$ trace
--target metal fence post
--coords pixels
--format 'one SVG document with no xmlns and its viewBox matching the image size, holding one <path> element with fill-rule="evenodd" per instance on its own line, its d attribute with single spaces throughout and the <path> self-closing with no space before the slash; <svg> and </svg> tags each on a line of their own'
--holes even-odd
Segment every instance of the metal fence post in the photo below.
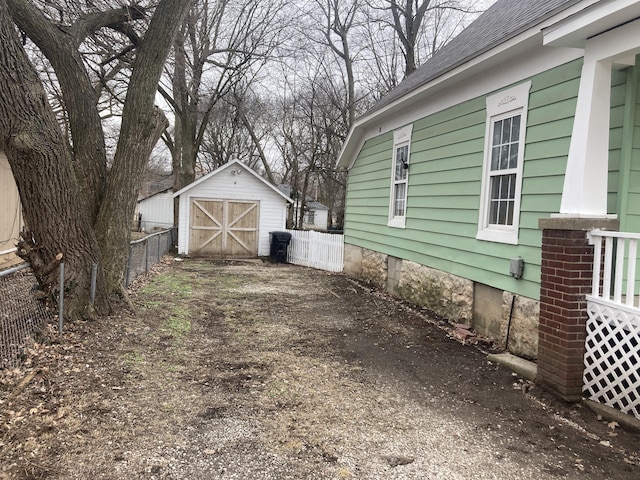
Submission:
<svg viewBox="0 0 640 480">
<path fill-rule="evenodd" d="M 145 264 L 145 273 L 148 273 L 148 264 L 149 246 L 149 242 L 148 237 L 147 237 L 144 242 L 144 246 Z"/>
<path fill-rule="evenodd" d="M 132 247 L 130 242 L 129 247 L 129 254 L 126 268 L 125 281 L 125 287 L 128 287 L 130 283 L 130 275 L 131 265 Z"/>
</svg>

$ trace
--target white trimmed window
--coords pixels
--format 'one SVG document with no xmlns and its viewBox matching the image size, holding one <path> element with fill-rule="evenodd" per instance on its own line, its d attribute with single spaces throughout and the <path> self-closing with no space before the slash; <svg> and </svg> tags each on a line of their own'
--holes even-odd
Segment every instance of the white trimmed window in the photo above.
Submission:
<svg viewBox="0 0 640 480">
<path fill-rule="evenodd" d="M 410 147 L 412 131 L 412 125 L 409 125 L 394 131 L 394 137 L 392 167 L 391 178 L 391 192 L 389 218 L 388 226 L 392 227 L 405 228 L 406 216 L 408 185 L 409 169 Z"/>
<path fill-rule="evenodd" d="M 308 210 L 306 214 L 306 223 L 311 224 L 315 224 L 315 210 Z"/>
<path fill-rule="evenodd" d="M 528 82 L 487 97 L 487 119 L 481 197 L 477 239 L 513 244 L 518 244 L 518 233 L 526 125 L 529 92 L 532 82 Z"/>
</svg>

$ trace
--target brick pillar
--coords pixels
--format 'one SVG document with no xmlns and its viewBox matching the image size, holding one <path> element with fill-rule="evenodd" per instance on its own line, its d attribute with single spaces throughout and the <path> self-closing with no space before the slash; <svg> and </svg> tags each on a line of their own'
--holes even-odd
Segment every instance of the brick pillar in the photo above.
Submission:
<svg viewBox="0 0 640 480">
<path fill-rule="evenodd" d="M 612 230 L 618 230 L 618 220 L 606 219 L 553 218 L 539 220 L 539 227 L 543 230 L 542 241 L 542 252 L 537 382 L 544 386 L 564 400 L 577 401 L 582 398 L 583 377 L 587 313 L 585 295 L 589 293 L 591 288 L 594 247 L 588 244 L 587 231 L 597 228 Z"/>
</svg>

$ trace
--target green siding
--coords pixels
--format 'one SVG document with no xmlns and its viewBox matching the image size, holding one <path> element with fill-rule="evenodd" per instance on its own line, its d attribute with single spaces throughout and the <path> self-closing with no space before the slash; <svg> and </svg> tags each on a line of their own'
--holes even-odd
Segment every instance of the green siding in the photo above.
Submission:
<svg viewBox="0 0 640 480">
<path fill-rule="evenodd" d="M 640 86 L 639 57 L 636 57 L 636 68 L 627 70 L 624 110 L 620 115 L 622 119 L 619 137 L 621 138 L 621 147 L 618 153 L 619 175 L 615 179 L 610 177 L 610 181 L 617 181 L 619 195 L 615 198 L 620 218 L 620 230 L 627 232 L 640 232 Z M 640 278 L 636 277 L 635 291 L 640 290 Z M 636 265 L 636 272 L 640 272 L 640 259 Z M 627 251 L 624 257 L 629 257 Z M 612 127 L 615 125 L 612 119 Z"/>
<path fill-rule="evenodd" d="M 620 177 L 619 172 L 620 168 L 623 144 L 623 138 L 625 119 L 627 109 L 625 105 L 628 91 L 627 84 L 627 70 L 613 70 L 612 75 L 611 104 L 610 131 L 609 140 L 609 163 L 607 209 L 608 213 L 621 214 L 618 194 Z"/>
<path fill-rule="evenodd" d="M 619 180 L 620 191 L 626 193 L 618 200 L 621 216 L 621 231 L 640 232 L 640 72 L 640 55 L 636 60 L 636 67 L 634 71 L 630 71 L 628 78 L 629 89 L 626 101 L 630 104 L 625 116 L 626 121 L 623 135 L 625 139 L 624 148 L 621 153 L 621 172 Z"/>
<path fill-rule="evenodd" d="M 345 232 L 347 243 L 416 262 L 485 284 L 533 298 L 539 299 L 541 233 L 537 221 L 559 211 L 566 161 L 569 148 L 582 64 L 580 59 L 532 77 L 524 157 L 519 243 L 515 245 L 476 240 L 486 125 L 485 97 L 476 98 L 413 122 L 406 227 L 402 229 L 388 227 L 391 163 L 393 133 L 383 134 L 366 142 L 349 173 L 346 205 Z M 627 93 L 625 71 L 614 73 L 612 92 L 612 111 L 611 154 L 613 158 L 610 176 L 610 201 L 613 206 L 617 201 L 618 166 L 622 142 L 622 129 Z M 516 280 L 509 276 L 509 260 L 519 256 L 525 260 L 524 279 Z M 633 178 L 640 178 L 640 140 L 633 148 Z M 640 199 L 640 182 L 633 182 L 635 193 Z M 635 207 L 636 220 L 640 222 L 640 207 Z M 640 114 L 635 123 L 640 133 Z"/>
</svg>

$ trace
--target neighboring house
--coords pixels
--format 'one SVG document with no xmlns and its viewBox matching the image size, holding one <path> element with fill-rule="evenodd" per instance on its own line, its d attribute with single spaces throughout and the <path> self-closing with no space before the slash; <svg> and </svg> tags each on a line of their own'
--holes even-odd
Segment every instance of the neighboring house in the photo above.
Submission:
<svg viewBox="0 0 640 480">
<path fill-rule="evenodd" d="M 328 216 L 329 208 L 308 195 L 305 198 L 302 230 L 314 230 L 327 231 L 329 224 Z M 299 213 L 301 206 L 301 202 L 296 199 L 300 196 L 292 196 L 292 188 L 290 185 L 282 184 L 276 187 L 288 197 L 294 198 L 294 203 L 290 205 L 290 217 L 296 219 L 299 217 Z"/>
<path fill-rule="evenodd" d="M 168 188 L 149 196 L 138 200 L 135 215 L 135 221 L 141 231 L 150 232 L 157 230 L 165 230 L 171 228 L 174 223 L 174 200 L 172 188 Z"/>
<path fill-rule="evenodd" d="M 345 226 L 345 271 L 425 306 L 455 322 L 469 323 L 479 332 L 498 339 L 516 354 L 538 360 L 538 378 L 568 400 L 581 396 L 586 309 L 585 290 L 590 288 L 592 247 L 586 234 L 593 228 L 640 232 L 640 41 L 640 1 L 616 0 L 500 0 L 354 123 L 337 164 L 348 169 Z"/>
<path fill-rule="evenodd" d="M 196 256 L 205 256 L 219 258 L 247 258 L 270 255 L 270 232 L 285 230 L 287 205 L 293 201 L 240 161 L 234 160 L 213 171 L 173 194 L 179 199 L 178 253 Z"/>
<path fill-rule="evenodd" d="M 305 203 L 305 212 L 303 220 L 303 230 L 315 230 L 326 231 L 328 228 L 328 216 L 329 208 L 323 204 L 309 197 Z"/>
<path fill-rule="evenodd" d="M 15 255 L 15 245 L 19 238 L 19 234 L 24 225 L 23 221 L 21 205 L 18 192 L 10 166 L 4 153 L 0 149 L 0 204 L 2 207 L 0 210 L 0 270 L 18 263 L 22 260 Z"/>
</svg>

